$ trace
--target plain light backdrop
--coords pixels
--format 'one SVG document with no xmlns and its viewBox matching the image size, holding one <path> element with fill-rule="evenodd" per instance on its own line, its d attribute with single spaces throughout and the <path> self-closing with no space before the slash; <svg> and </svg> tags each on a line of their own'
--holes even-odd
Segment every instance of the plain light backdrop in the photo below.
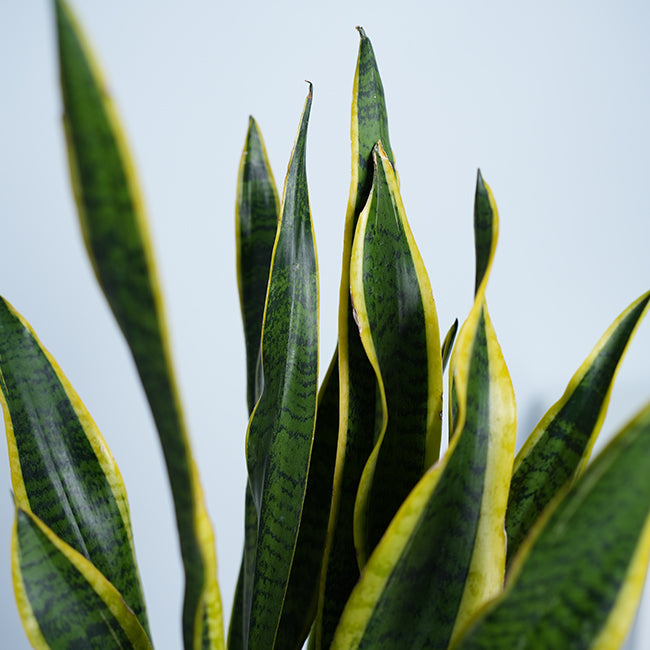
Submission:
<svg viewBox="0 0 650 650">
<path fill-rule="evenodd" d="M 562 393 L 571 376 L 618 313 L 650 287 L 648 180 L 650 176 L 650 4 L 643 2 L 508 3 L 504 2 L 257 2 L 72 1 L 101 62 L 129 139 L 147 204 L 181 390 L 195 452 L 216 534 L 222 597 L 228 615 L 240 560 L 243 527 L 245 406 L 244 353 L 235 274 L 234 213 L 236 174 L 250 113 L 261 127 L 278 186 L 282 184 L 309 81 L 315 85 L 306 164 L 321 273 L 321 371 L 325 371 L 334 348 L 343 225 L 350 175 L 350 100 L 359 39 L 354 27 L 362 24 L 373 43 L 386 93 L 391 135 L 407 214 L 430 275 L 443 334 L 456 316 L 463 320 L 471 305 L 473 286 L 472 206 L 477 167 L 491 186 L 500 211 L 500 237 L 488 291 L 490 310 L 516 390 L 521 437 Z M 179 649 L 182 581 L 171 501 L 156 434 L 129 353 L 97 286 L 83 247 L 71 196 L 61 123 L 52 2 L 0 1 L 0 292 L 34 327 L 88 407 L 117 459 L 129 493 L 136 547 L 156 648 Z M 650 322 L 643 322 L 619 374 L 601 436 L 606 439 L 650 399 Z M 12 597 L 9 544 L 13 515 L 6 451 L 0 452 L 0 625 L 3 648 L 28 648 Z M 650 603 L 646 600 L 635 632 L 650 639 Z"/>
</svg>

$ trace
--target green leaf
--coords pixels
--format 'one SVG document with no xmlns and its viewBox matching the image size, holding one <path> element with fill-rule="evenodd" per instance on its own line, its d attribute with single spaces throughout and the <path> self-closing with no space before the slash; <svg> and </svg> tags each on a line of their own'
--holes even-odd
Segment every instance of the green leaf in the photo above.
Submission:
<svg viewBox="0 0 650 650">
<path fill-rule="evenodd" d="M 285 597 L 284 607 L 275 646 L 282 649 L 300 649 L 308 635 L 315 616 L 320 578 L 332 497 L 332 488 L 336 455 L 339 418 L 338 407 L 339 386 L 337 356 L 335 355 L 325 376 L 319 394 L 315 430 L 304 504 L 291 574 Z"/>
<path fill-rule="evenodd" d="M 243 647 L 272 648 L 277 634 L 294 555 L 305 494 L 316 415 L 318 371 L 318 285 L 316 255 L 307 189 L 305 154 L 307 128 L 312 99 L 310 86 L 286 180 L 279 227 L 273 253 L 261 340 L 261 362 L 263 389 L 249 423 L 246 445 L 247 463 L 251 492 L 257 513 L 257 544 L 254 557 L 246 556 L 246 561 L 253 564 L 250 615 Z"/>
<path fill-rule="evenodd" d="M 86 409 L 54 360 L 42 346 L 31 328 L 5 300 L 0 297 L 0 398 L 4 412 L 12 482 L 17 505 L 25 511 L 32 512 L 64 542 L 94 565 L 114 586 L 140 621 L 144 630 L 148 629 L 147 617 L 135 558 L 126 492 L 121 476 L 107 445 Z"/>
<path fill-rule="evenodd" d="M 192 456 L 174 378 L 161 297 L 141 198 L 127 146 L 108 92 L 75 19 L 64 0 L 56 0 L 61 86 L 65 111 L 64 121 L 72 183 L 85 242 L 96 276 L 130 348 L 157 427 L 172 489 L 186 579 L 183 615 L 183 636 L 186 649 L 193 648 L 207 634 L 214 648 L 223 646 L 220 597 L 216 580 L 216 561 L 212 529 L 206 511 L 195 465 Z"/>
<path fill-rule="evenodd" d="M 508 563 L 512 559 L 539 515 L 563 485 L 571 481 L 584 470 L 605 416 L 613 384 L 620 364 L 630 341 L 650 303 L 650 291 L 632 303 L 611 325 L 572 378 L 561 399 L 552 406 L 532 432 L 515 459 L 506 523 L 508 539 Z"/>
<path fill-rule="evenodd" d="M 503 527 L 516 430 L 513 388 L 488 314 L 485 298 L 487 276 L 494 249 L 491 245 L 491 252 L 470 313 L 461 330 L 451 360 L 451 371 L 457 394 L 457 415 L 454 433 L 444 457 L 428 471 L 406 499 L 370 558 L 345 608 L 331 649 L 392 647 L 399 648 L 445 648 L 477 610 L 501 590 L 505 564 L 505 539 Z M 497 219 L 496 207 L 488 187 L 479 176 L 479 191 L 487 195 L 493 219 Z"/>
<path fill-rule="evenodd" d="M 249 417 L 259 397 L 263 386 L 260 363 L 260 342 L 272 252 L 277 230 L 280 208 L 275 184 L 262 137 L 256 122 L 251 116 L 239 168 L 236 210 L 236 243 L 238 284 L 245 338 L 247 371 L 247 400 Z M 243 648 L 244 626 L 249 617 L 244 611 L 244 602 L 250 604 L 251 575 L 245 575 L 247 564 L 243 556 L 235 594 L 228 637 L 228 649 L 235 650 Z M 245 532 L 244 553 L 254 553 L 256 544 L 257 515 L 248 484 L 245 499 Z"/>
<path fill-rule="evenodd" d="M 429 466 L 438 459 L 440 449 L 442 406 L 442 363 L 437 316 L 429 279 L 406 218 L 394 170 L 380 144 L 374 150 L 375 171 L 373 189 L 357 224 L 351 259 L 351 295 L 354 315 L 365 351 L 376 373 L 381 407 L 381 414 L 375 446 L 362 475 L 355 507 L 355 541 L 360 565 L 363 566 L 401 504 Z"/>
<path fill-rule="evenodd" d="M 12 570 L 17 603 L 28 638 L 34 647 L 40 649 L 65 650 L 76 647 L 93 648 L 122 648 L 145 649 L 152 648 L 147 633 L 113 584 L 82 555 L 64 542 L 35 515 L 17 507 L 12 540 Z"/>
<path fill-rule="evenodd" d="M 262 137 L 255 120 L 251 117 L 239 169 L 236 210 L 237 268 L 240 299 L 246 344 L 248 409 L 251 413 L 261 390 L 261 377 L 256 378 L 258 366 L 262 321 L 272 252 L 277 230 L 280 207 L 275 184 Z"/>
<path fill-rule="evenodd" d="M 358 218 L 367 201 L 372 185 L 373 171 L 372 150 L 380 140 L 390 161 L 394 163 L 388 132 L 387 114 L 383 88 L 371 42 L 362 28 L 358 28 L 361 39 L 354 81 L 351 124 L 352 174 L 344 234 L 343 257 L 339 305 L 339 333 L 338 344 L 340 425 L 339 432 L 339 451 L 337 455 L 328 540 L 325 552 L 325 569 L 321 585 L 317 616 L 311 644 L 315 649 L 328 648 L 345 602 L 359 577 L 359 570 L 353 538 L 354 504 L 362 472 L 374 445 L 377 386 L 374 371 L 364 351 L 355 322 L 349 296 L 350 286 L 350 260 L 353 238 Z"/>
<path fill-rule="evenodd" d="M 643 586 L 650 552 L 650 482 L 647 477 L 650 460 L 650 403 L 616 437 L 589 467 L 579 481 L 569 489 L 565 487 L 537 522 L 513 563 L 504 593 L 478 619 L 465 637 L 455 646 L 457 650 L 517 648 L 525 649 L 559 648 L 612 650 L 621 646 L 633 619 Z"/>
<path fill-rule="evenodd" d="M 441 350 L 442 364 L 443 372 L 446 367 L 449 360 L 458 329 L 458 318 L 454 322 L 448 331 L 445 337 Z"/>
</svg>

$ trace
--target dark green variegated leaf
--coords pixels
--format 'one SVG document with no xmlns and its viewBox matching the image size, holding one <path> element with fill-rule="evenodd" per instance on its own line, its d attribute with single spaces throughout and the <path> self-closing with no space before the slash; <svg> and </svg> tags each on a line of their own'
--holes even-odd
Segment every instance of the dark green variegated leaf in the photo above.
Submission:
<svg viewBox="0 0 650 650">
<path fill-rule="evenodd" d="M 512 559 L 539 515 L 561 487 L 583 471 L 585 467 L 605 416 L 613 384 L 622 359 L 633 335 L 650 302 L 650 291 L 632 303 L 611 325 L 572 378 L 563 396 L 544 416 L 533 431 L 515 459 L 506 522 L 508 541 L 508 563 Z"/>
<path fill-rule="evenodd" d="M 220 597 L 216 580 L 216 561 L 213 537 L 188 439 L 174 378 L 161 297 L 143 207 L 132 164 L 113 104 L 94 59 L 68 6 L 63 0 L 56 0 L 61 85 L 64 107 L 64 121 L 72 183 L 85 242 L 96 276 L 130 348 L 157 427 L 171 483 L 186 579 L 183 615 L 183 635 L 186 648 L 194 648 L 198 640 L 208 638 L 213 647 L 223 647 Z"/>
<path fill-rule="evenodd" d="M 503 527 L 516 431 L 514 395 L 508 372 L 487 311 L 485 289 L 494 248 L 493 244 L 476 294 L 474 305 L 458 336 L 449 368 L 456 388 L 457 408 L 455 428 L 449 447 L 442 459 L 427 472 L 406 499 L 370 558 L 345 608 L 332 646 L 333 650 L 360 648 L 444 648 L 459 634 L 473 614 L 502 588 L 505 563 L 505 538 Z M 480 191 L 487 193 L 492 219 L 497 219 L 496 206 L 487 186 L 479 177 Z"/>
<path fill-rule="evenodd" d="M 360 565 L 363 566 L 401 504 L 429 466 L 438 459 L 440 448 L 442 405 L 442 363 L 437 316 L 429 279 L 406 218 L 394 170 L 380 144 L 374 150 L 374 183 L 369 199 L 358 220 L 351 258 L 351 297 L 354 315 L 365 351 L 376 373 L 381 411 L 375 446 L 362 475 L 355 508 L 355 543 Z"/>
<path fill-rule="evenodd" d="M 140 621 L 143 628 L 148 629 L 143 597 L 136 564 L 125 488 L 118 469 L 104 440 L 81 401 L 53 359 L 42 346 L 29 326 L 7 302 L 0 297 L 0 400 L 3 405 L 13 488 L 17 505 L 23 510 L 32 512 L 65 543 L 88 560 L 111 582 Z"/>
<path fill-rule="evenodd" d="M 642 591 L 650 553 L 650 482 L 647 475 L 650 462 L 650 403 L 608 446 L 588 468 L 579 481 L 567 491 L 566 486 L 537 522 L 513 562 L 504 593 L 479 617 L 454 650 L 501 650 L 506 647 L 533 650 L 568 648 L 579 650 L 614 650 L 621 647 L 631 624 Z"/>
<path fill-rule="evenodd" d="M 255 120 L 251 117 L 239 168 L 236 209 L 236 243 L 238 284 L 246 348 L 247 380 L 247 400 L 249 417 L 262 390 L 262 380 L 260 364 L 260 339 L 272 252 L 277 230 L 280 208 L 275 184 L 262 137 Z M 228 638 L 229 650 L 237 650 L 243 647 L 244 624 L 250 616 L 243 611 L 244 602 L 250 603 L 250 592 L 252 576 L 244 574 L 246 563 L 243 557 L 234 599 Z M 245 502 L 245 532 L 244 553 L 254 553 L 256 542 L 257 516 L 250 489 L 247 484 Z"/>
<path fill-rule="evenodd" d="M 263 376 L 263 390 L 252 414 L 247 433 L 246 452 L 250 487 L 257 514 L 257 545 L 253 556 L 245 555 L 245 563 L 251 565 L 252 582 L 248 624 L 245 628 L 244 646 L 261 650 L 274 647 L 295 551 L 304 499 L 316 416 L 318 371 L 318 284 L 316 258 L 306 179 L 305 152 L 307 128 L 312 98 L 310 87 L 286 179 L 279 227 L 273 251 L 261 341 L 261 364 Z"/>
<path fill-rule="evenodd" d="M 252 410 L 261 392 L 261 377 L 256 378 L 257 373 L 262 322 L 272 252 L 276 234 L 280 208 L 276 187 L 260 131 L 255 120 L 251 117 L 239 168 L 236 209 L 237 269 L 239 290 L 246 347 L 247 371 L 247 397 L 249 414 Z"/>
<path fill-rule="evenodd" d="M 310 645 L 315 648 L 328 648 L 344 604 L 359 576 L 359 571 L 353 536 L 354 504 L 361 475 L 374 444 L 377 386 L 374 373 L 362 346 L 350 303 L 350 259 L 353 237 L 359 215 L 365 205 L 371 189 L 373 172 L 372 151 L 375 145 L 381 141 L 390 161 L 394 163 L 388 132 L 387 114 L 382 83 L 371 43 L 362 28 L 358 28 L 361 38 L 353 88 L 351 131 L 352 159 L 352 175 L 345 224 L 339 310 L 339 337 L 338 341 L 340 428 L 328 541 L 316 622 Z"/>
<path fill-rule="evenodd" d="M 146 631 L 114 585 L 85 557 L 66 544 L 35 515 L 17 507 L 12 540 L 12 571 L 17 602 L 28 638 L 34 647 L 40 649 L 65 650 L 82 647 L 144 650 L 152 647 Z"/>
<path fill-rule="evenodd" d="M 339 393 L 337 356 L 335 355 L 324 379 L 319 394 L 315 431 L 304 504 L 292 570 L 286 593 L 283 613 L 275 645 L 279 649 L 301 648 L 309 633 L 315 615 L 319 582 L 332 497 L 332 487 L 336 455 L 339 418 L 338 407 L 338 397 Z"/>
</svg>

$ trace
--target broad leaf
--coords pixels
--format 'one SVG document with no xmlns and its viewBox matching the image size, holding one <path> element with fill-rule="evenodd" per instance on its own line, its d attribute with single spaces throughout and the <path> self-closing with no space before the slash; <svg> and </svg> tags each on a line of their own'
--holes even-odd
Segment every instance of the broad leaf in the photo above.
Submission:
<svg viewBox="0 0 650 650">
<path fill-rule="evenodd" d="M 387 114 L 382 83 L 371 43 L 362 28 L 358 28 L 361 37 L 353 89 L 351 129 L 352 161 L 352 174 L 344 234 L 343 259 L 339 303 L 339 328 L 338 349 L 340 428 L 328 539 L 325 554 L 325 567 L 320 590 L 317 618 L 311 641 L 312 648 L 328 648 L 345 602 L 359 577 L 359 570 L 353 539 L 354 505 L 362 472 L 374 445 L 377 385 L 373 369 L 367 358 L 361 342 L 350 302 L 350 260 L 353 238 L 358 218 L 367 201 L 372 185 L 373 172 L 372 151 L 375 145 L 381 141 L 390 161 L 394 163 L 388 131 Z"/>
<path fill-rule="evenodd" d="M 56 0 L 61 86 L 65 111 L 64 118 L 72 183 L 85 242 L 96 276 L 130 348 L 157 427 L 171 483 L 186 579 L 183 615 L 183 635 L 185 648 L 193 648 L 202 639 L 217 648 L 223 646 L 220 598 L 216 578 L 216 561 L 213 536 L 190 447 L 174 377 L 160 292 L 142 202 L 127 147 L 108 92 L 79 27 L 64 0 Z"/>
<path fill-rule="evenodd" d="M 244 647 L 253 647 L 260 650 L 274 647 L 295 551 L 304 499 L 316 417 L 318 370 L 318 286 L 316 256 L 306 181 L 305 150 L 308 121 L 312 99 L 310 86 L 286 180 L 279 227 L 273 251 L 261 341 L 261 370 L 263 374 L 263 389 L 249 422 L 246 445 L 247 463 L 251 493 L 257 514 L 257 543 L 254 556 L 245 555 L 245 564 L 251 563 L 252 585 L 248 624 L 245 628 Z"/>
<path fill-rule="evenodd" d="M 438 459 L 440 448 L 442 408 L 442 361 L 437 316 L 429 279 L 406 218 L 394 170 L 380 144 L 374 150 L 374 183 L 369 199 L 358 221 L 353 245 L 350 271 L 353 312 L 363 346 L 376 374 L 381 408 L 375 446 L 362 475 L 355 508 L 355 541 L 360 565 L 363 566 L 401 504 L 429 466 Z"/>
<path fill-rule="evenodd" d="M 92 563 L 116 589 L 146 630 L 148 626 L 143 597 L 136 564 L 125 488 L 117 466 L 104 440 L 81 401 L 53 359 L 42 346 L 29 326 L 5 300 L 0 298 L 0 400 L 3 406 L 13 489 L 18 507 L 34 514 L 61 540 Z"/>
<path fill-rule="evenodd" d="M 632 303 L 611 325 L 572 378 L 563 396 L 547 412 L 533 431 L 515 459 L 506 522 L 508 541 L 508 563 L 512 559 L 531 528 L 543 510 L 562 486 L 571 481 L 584 470 L 605 416 L 613 384 L 622 359 L 633 335 L 650 302 L 650 291 Z"/>
<path fill-rule="evenodd" d="M 17 507 L 12 540 L 12 570 L 17 603 L 28 638 L 34 647 L 39 649 L 66 650 L 77 647 L 150 649 L 151 645 L 147 633 L 113 584 L 82 555 L 66 544 L 35 515 Z"/>
<path fill-rule="evenodd" d="M 588 468 L 579 481 L 567 491 L 566 486 L 538 521 L 513 562 L 504 594 L 488 607 L 458 644 L 455 650 L 498 650 L 513 648 L 536 650 L 557 648 L 613 650 L 621 646 L 629 629 L 642 591 L 650 553 L 650 482 L 647 475 L 650 462 L 650 404 L 629 423 Z"/>
<path fill-rule="evenodd" d="M 516 430 L 514 396 L 509 376 L 487 311 L 485 289 L 494 247 L 493 242 L 487 254 L 488 260 L 476 293 L 474 305 L 458 336 L 451 362 L 451 371 L 456 388 L 457 410 L 455 429 L 449 447 L 442 460 L 429 470 L 406 499 L 370 558 L 341 618 L 332 648 L 419 647 L 445 648 L 477 610 L 501 589 L 505 564 L 505 541 L 503 527 Z M 488 187 L 478 175 L 475 229 L 485 227 L 484 216 L 497 221 L 496 207 Z M 490 210 L 485 215 L 480 209 L 486 200 Z"/>
</svg>

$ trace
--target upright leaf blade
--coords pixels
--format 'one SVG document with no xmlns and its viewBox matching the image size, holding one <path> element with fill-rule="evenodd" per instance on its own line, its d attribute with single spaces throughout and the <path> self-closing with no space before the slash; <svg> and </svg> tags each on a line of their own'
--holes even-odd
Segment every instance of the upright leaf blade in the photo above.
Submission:
<svg viewBox="0 0 650 650">
<path fill-rule="evenodd" d="M 250 614 L 243 646 L 261 649 L 274 647 L 295 551 L 304 499 L 316 416 L 318 369 L 318 285 L 316 257 L 306 180 L 305 151 L 307 128 L 312 98 L 310 86 L 285 184 L 280 223 L 273 251 L 261 341 L 261 364 L 264 380 L 262 392 L 253 412 L 248 429 L 246 447 L 249 481 L 257 515 L 257 544 L 254 558 L 247 556 L 244 561 L 253 563 Z"/>
<path fill-rule="evenodd" d="M 261 330 L 272 252 L 278 224 L 280 207 L 275 184 L 262 137 L 255 120 L 251 117 L 239 169 L 236 210 L 237 272 L 246 347 L 247 375 L 247 394 L 249 415 L 257 401 L 261 389 L 260 378 L 256 378 L 258 371 Z"/>
<path fill-rule="evenodd" d="M 560 400 L 553 405 L 535 428 L 515 459 L 506 523 L 508 539 L 508 562 L 513 558 L 528 532 L 547 505 L 564 484 L 571 481 L 584 470 L 605 416 L 613 384 L 620 364 L 630 341 L 650 303 L 650 292 L 647 292 L 627 307 L 611 325 L 572 378 Z"/>
<path fill-rule="evenodd" d="M 562 490 L 537 523 L 513 563 L 505 591 L 479 618 L 457 645 L 454 650 L 499 650 L 503 648 L 540 649 L 545 648 L 612 649 L 620 647 L 631 624 L 642 589 L 650 551 L 650 482 L 647 477 L 650 460 L 650 404 L 606 447 L 573 488 Z"/>
<path fill-rule="evenodd" d="M 238 177 L 236 210 L 237 275 L 246 349 L 247 383 L 247 401 L 249 417 L 262 391 L 262 380 L 260 362 L 260 343 L 271 258 L 277 230 L 280 207 L 275 184 L 262 137 L 255 120 L 251 117 L 241 158 Z M 252 574 L 245 575 L 246 567 L 251 568 L 243 556 L 235 594 L 228 637 L 228 649 L 235 650 L 243 648 L 244 630 L 250 615 L 243 607 L 250 605 L 252 580 Z M 253 553 L 256 545 L 257 516 L 249 485 L 247 485 L 245 499 L 245 531 L 244 554 Z"/>
<path fill-rule="evenodd" d="M 474 613 L 501 589 L 505 564 L 505 543 L 503 527 L 516 427 L 513 389 L 485 304 L 488 263 L 476 295 L 474 305 L 458 336 L 451 363 L 457 398 L 457 414 L 454 434 L 444 458 L 428 471 L 406 499 L 370 558 L 345 608 L 331 649 L 390 647 L 421 647 L 444 648 L 458 635 Z M 490 218 L 497 219 L 496 207 L 488 187 L 479 176 L 478 190 L 487 196 L 491 209 Z"/>
<path fill-rule="evenodd" d="M 17 505 L 23 510 L 34 513 L 55 535 L 94 565 L 115 588 L 140 621 L 143 629 L 148 630 L 146 611 L 136 563 L 125 487 L 116 464 L 104 440 L 81 401 L 51 356 L 42 346 L 31 328 L 5 300 L 0 297 L 0 400 L 3 406 L 13 488 Z"/>
<path fill-rule="evenodd" d="M 291 573 L 287 587 L 282 617 L 276 639 L 276 647 L 283 649 L 300 649 L 308 635 L 316 612 L 317 598 L 332 497 L 332 488 L 337 445 L 338 421 L 338 365 L 336 354 L 326 374 L 319 392 L 315 431 L 304 503 Z"/>
<path fill-rule="evenodd" d="M 183 613 L 183 636 L 186 649 L 195 648 L 207 635 L 213 647 L 223 647 L 220 597 L 216 580 L 216 561 L 212 529 L 206 511 L 195 465 L 191 453 L 173 373 L 161 297 L 141 198 L 128 150 L 108 92 L 79 27 L 64 0 L 55 0 L 57 21 L 61 84 L 65 112 L 64 120 L 72 182 L 85 242 L 98 280 L 130 348 L 158 430 L 171 484 L 186 580 Z"/>
<path fill-rule="evenodd" d="M 18 607 L 30 642 L 38 649 L 66 650 L 75 647 L 130 648 L 141 650 L 152 648 L 147 633 L 115 587 L 83 556 L 66 544 L 33 513 L 17 508 L 12 540 L 12 571 Z"/>
<path fill-rule="evenodd" d="M 355 544 L 362 567 L 401 504 L 429 466 L 438 458 L 440 448 L 442 405 L 442 361 L 437 316 L 429 279 L 406 218 L 394 171 L 380 143 L 374 150 L 374 182 L 370 197 L 358 221 L 352 252 L 351 269 L 351 296 L 355 318 L 364 348 L 377 376 L 382 412 L 374 449 L 362 475 L 355 508 Z"/>
<path fill-rule="evenodd" d="M 362 28 L 358 28 L 361 39 L 354 80 L 351 119 L 352 172 L 344 235 L 343 258 L 339 302 L 339 328 L 338 349 L 339 381 L 339 439 L 334 478 L 332 505 L 328 527 L 328 535 L 317 615 L 311 643 L 316 649 L 329 647 L 344 604 L 360 575 L 353 539 L 354 505 L 361 475 L 374 444 L 377 387 L 374 373 L 361 344 L 350 301 L 350 260 L 353 236 L 358 218 L 367 200 L 371 188 L 373 170 L 372 151 L 377 142 L 381 141 L 390 161 L 394 164 L 388 131 L 388 122 L 383 88 L 371 42 Z"/>
</svg>

